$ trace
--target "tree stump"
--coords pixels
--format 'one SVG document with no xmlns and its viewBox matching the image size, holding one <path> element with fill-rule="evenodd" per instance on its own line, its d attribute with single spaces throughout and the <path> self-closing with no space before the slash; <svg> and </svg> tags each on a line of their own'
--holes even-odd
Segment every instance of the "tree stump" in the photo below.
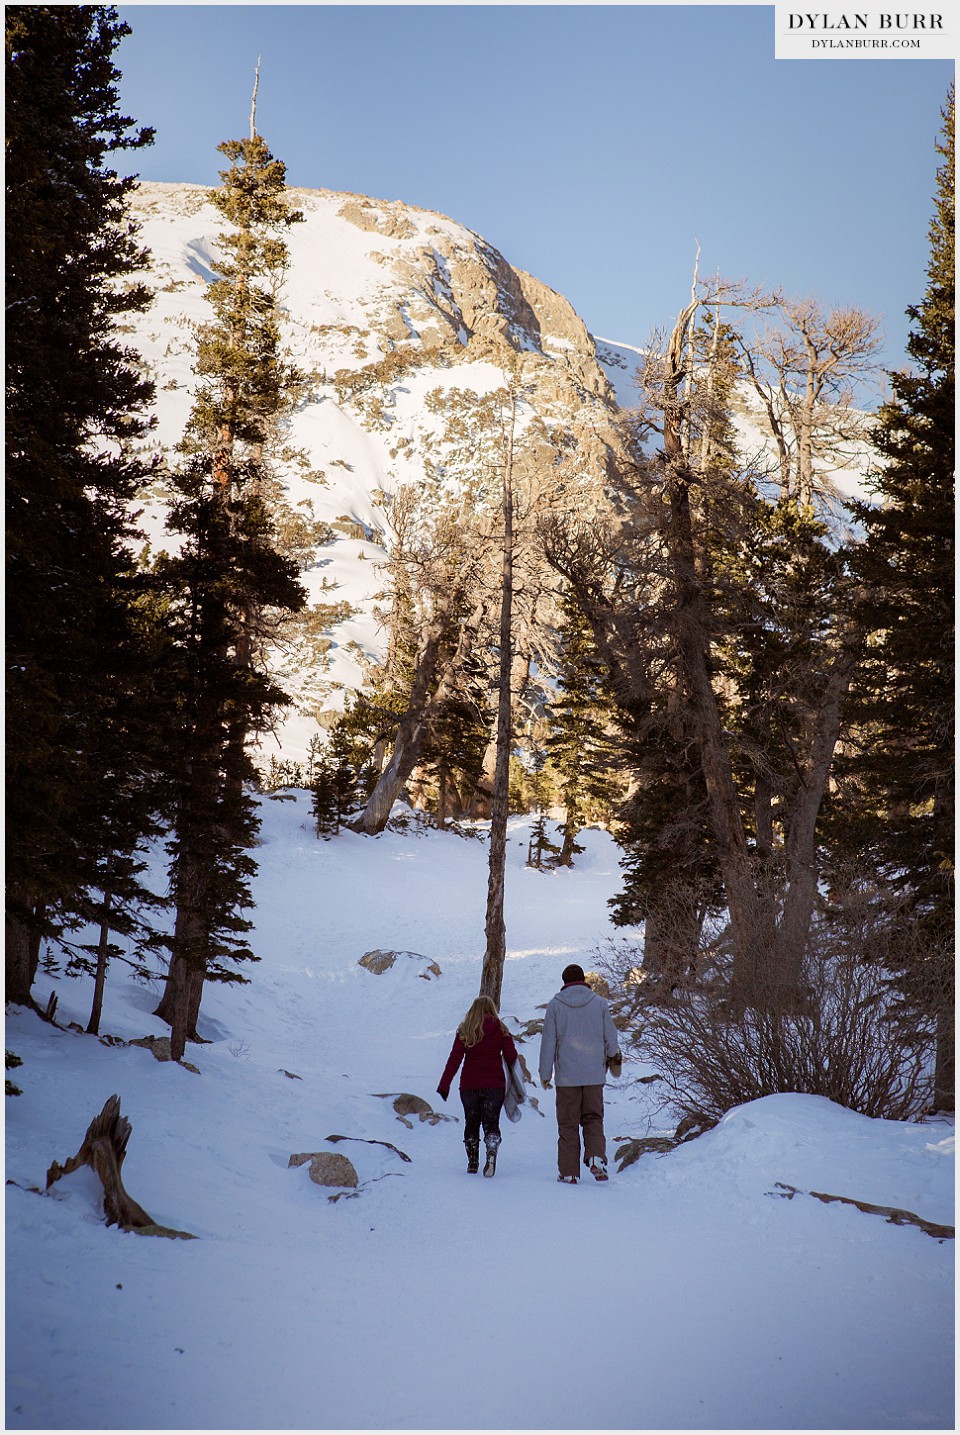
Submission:
<svg viewBox="0 0 960 1435">
<path fill-rule="evenodd" d="M 54 1160 L 47 1174 L 46 1183 L 47 1191 L 55 1181 L 85 1165 L 91 1167 L 99 1177 L 104 1193 L 104 1210 L 107 1226 L 116 1224 L 125 1229 L 155 1228 L 156 1223 L 125 1190 L 121 1176 L 121 1170 L 132 1128 L 129 1120 L 120 1115 L 120 1098 L 116 1094 L 107 1099 L 100 1114 L 90 1123 L 79 1151 L 62 1166 Z"/>
</svg>

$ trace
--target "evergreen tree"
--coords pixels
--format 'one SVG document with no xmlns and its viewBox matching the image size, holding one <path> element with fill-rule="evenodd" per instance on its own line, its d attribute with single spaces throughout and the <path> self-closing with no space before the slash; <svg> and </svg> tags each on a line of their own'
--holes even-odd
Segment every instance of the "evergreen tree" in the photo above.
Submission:
<svg viewBox="0 0 960 1435">
<path fill-rule="evenodd" d="M 583 850 L 575 840 L 585 822 L 599 816 L 609 816 L 619 799 L 621 786 L 614 775 L 620 764 L 618 745 L 612 733 L 613 705 L 590 627 L 583 615 L 568 601 L 564 606 L 561 670 L 558 680 L 558 696 L 548 709 L 552 730 L 546 740 L 546 748 L 558 780 L 560 798 L 565 807 L 562 844 L 556 865 L 571 866 L 576 853 Z"/>
<path fill-rule="evenodd" d="M 152 822 L 146 775 L 153 770 L 150 645 L 136 608 L 139 590 L 131 549 L 135 535 L 130 504 L 148 471 L 137 449 L 152 388 L 139 371 L 137 357 L 118 342 L 120 320 L 147 307 L 150 295 L 135 277 L 145 258 L 126 208 L 135 179 L 121 179 L 110 166 L 112 155 L 151 143 L 152 130 L 135 130 L 119 110 L 113 52 L 129 30 L 111 6 L 14 6 L 6 10 L 7 518 L 7 852 L 8 858 L 7 999 L 29 1001 L 42 936 L 74 927 L 91 915 L 108 880 L 129 893 L 136 891 L 138 872 L 131 855 Z"/>
<path fill-rule="evenodd" d="M 174 478 L 177 495 L 167 525 L 184 536 L 180 553 L 157 564 L 157 580 L 168 598 L 180 666 L 172 695 L 179 717 L 178 784 L 171 842 L 170 885 L 176 911 L 167 984 L 157 1013 L 171 1024 L 171 1054 L 179 1060 L 187 1038 L 195 1038 L 203 984 L 208 977 L 241 982 L 234 964 L 254 958 L 246 939 L 254 862 L 249 854 L 260 824 L 249 785 L 256 773 L 247 749 L 247 738 L 266 729 L 287 695 L 264 674 L 263 651 L 280 614 L 299 611 L 306 599 L 292 560 L 279 551 L 274 525 L 264 499 L 270 445 L 300 377 L 283 362 L 280 344 L 278 291 L 288 255 L 281 231 L 301 217 L 285 203 L 285 166 L 273 157 L 251 121 L 251 137 L 219 146 L 229 163 L 210 199 L 233 228 L 220 241 L 224 257 L 208 294 L 215 318 L 198 332 L 197 366 L 200 382 Z"/>
<path fill-rule="evenodd" d="M 421 788 L 426 787 L 429 808 L 436 813 L 437 827 L 444 827 L 448 818 L 463 816 L 481 780 L 490 724 L 480 675 L 466 662 L 454 675 L 453 689 L 432 707 L 416 773 Z"/>
<path fill-rule="evenodd" d="M 923 302 L 907 311 L 913 323 L 907 347 L 913 367 L 889 375 L 893 397 L 880 409 L 874 441 L 884 461 L 872 481 L 877 504 L 852 504 L 867 536 L 855 557 L 865 590 L 860 612 L 871 637 L 856 697 L 856 714 L 865 731 L 865 750 L 858 764 L 880 797 L 871 834 L 884 870 L 920 907 L 931 910 L 952 899 L 954 630 L 954 550 L 955 376 L 954 104 L 951 90 L 939 152 L 943 155 L 932 225 L 928 286 Z"/>
<path fill-rule="evenodd" d="M 527 865 L 541 870 L 545 867 L 555 867 L 562 848 L 550 838 L 547 831 L 548 814 L 546 807 L 538 805 L 536 809 L 536 820 L 532 829 L 528 850 Z M 583 851 L 582 847 L 577 847 L 575 851 Z"/>
<path fill-rule="evenodd" d="M 337 782 L 335 762 L 332 753 L 323 752 L 318 754 L 314 761 L 309 782 L 311 797 L 311 812 L 315 820 L 317 837 L 339 832 L 342 818 L 340 795 Z"/>
<path fill-rule="evenodd" d="M 528 778 L 529 800 L 536 817 L 528 847 L 527 865 L 539 870 L 556 866 L 562 848 L 548 836 L 547 828 L 551 791 L 551 782 L 547 773 L 548 755 L 546 748 L 538 739 L 541 735 L 535 730 L 544 724 L 533 724 L 534 730 L 531 734 L 533 749 L 529 762 Z"/>
<path fill-rule="evenodd" d="M 609 903 L 615 925 L 644 925 L 644 968 L 649 993 L 668 992 L 685 978 L 695 956 L 704 920 L 724 905 L 715 838 L 697 736 L 671 626 L 660 602 L 650 596 L 650 582 L 665 594 L 674 580 L 671 562 L 665 563 L 662 545 L 641 543 L 634 596 L 644 632 L 624 672 L 610 684 L 623 737 L 622 759 L 631 788 L 617 811 L 618 839 L 623 849 L 624 889 Z M 705 321 L 692 328 L 686 356 L 686 414 L 681 428 L 689 463 L 712 478 L 691 493 L 701 539 L 697 565 L 716 617 L 714 636 L 742 619 L 742 593 L 755 578 L 755 571 L 743 572 L 743 555 L 752 546 L 756 502 L 751 481 L 742 477 L 731 406 L 740 371 L 734 331 L 723 321 L 719 305 Z M 639 521 L 641 530 L 655 529 L 663 522 L 665 494 L 656 494 Z"/>
<path fill-rule="evenodd" d="M 371 740 L 366 721 L 370 714 L 366 704 L 355 700 L 331 729 L 327 742 L 314 753 L 311 776 L 312 809 L 318 836 L 339 832 L 346 820 L 367 797 L 375 779 L 371 759 Z"/>
<path fill-rule="evenodd" d="M 948 946 L 954 920 L 954 702 L 955 656 L 954 608 L 955 320 L 955 100 L 951 86 L 937 150 L 942 157 L 931 227 L 927 290 L 921 303 L 907 310 L 912 326 L 907 346 L 911 368 L 890 374 L 891 398 L 880 410 L 874 439 L 883 461 L 872 482 L 877 503 L 852 505 L 867 534 L 855 557 L 863 593 L 859 615 L 869 638 L 850 713 L 859 739 L 844 767 L 859 796 L 856 840 L 927 935 L 932 971 L 914 958 L 899 975 L 906 1000 L 924 1004 L 938 1019 L 937 1099 L 942 1108 L 953 1105 L 953 969 Z"/>
</svg>

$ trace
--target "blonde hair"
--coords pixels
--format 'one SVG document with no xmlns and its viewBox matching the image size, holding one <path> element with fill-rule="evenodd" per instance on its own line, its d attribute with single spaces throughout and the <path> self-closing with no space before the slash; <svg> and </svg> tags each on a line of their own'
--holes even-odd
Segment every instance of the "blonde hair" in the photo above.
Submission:
<svg viewBox="0 0 960 1435">
<path fill-rule="evenodd" d="M 470 1048 L 477 1044 L 483 1036 L 484 1020 L 488 1015 L 497 1019 L 503 1031 L 508 1031 L 500 1019 L 497 1008 L 491 997 L 481 994 L 472 1003 L 457 1030 L 457 1034 L 464 1046 Z"/>
</svg>

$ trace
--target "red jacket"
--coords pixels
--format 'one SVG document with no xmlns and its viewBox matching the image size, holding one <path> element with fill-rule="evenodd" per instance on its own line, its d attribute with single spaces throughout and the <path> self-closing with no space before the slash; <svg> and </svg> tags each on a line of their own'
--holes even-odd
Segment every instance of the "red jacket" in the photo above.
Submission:
<svg viewBox="0 0 960 1435">
<path fill-rule="evenodd" d="M 504 1058 L 510 1066 L 517 1061 L 517 1052 L 512 1037 L 505 1032 L 496 1018 L 489 1015 L 484 1018 L 484 1034 L 476 1044 L 467 1049 L 457 1034 L 438 1087 L 439 1092 L 445 1096 L 449 1091 L 452 1080 L 463 1061 L 463 1067 L 460 1080 L 460 1090 L 473 1090 L 487 1088 L 505 1089 L 505 1076 L 502 1063 Z"/>
</svg>

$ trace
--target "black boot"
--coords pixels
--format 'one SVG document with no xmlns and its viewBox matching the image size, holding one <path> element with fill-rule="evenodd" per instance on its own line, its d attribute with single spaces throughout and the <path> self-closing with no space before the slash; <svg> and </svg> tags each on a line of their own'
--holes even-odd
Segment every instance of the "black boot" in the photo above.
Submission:
<svg viewBox="0 0 960 1435">
<path fill-rule="evenodd" d="M 467 1169 L 468 1173 L 476 1173 L 479 1169 L 479 1138 L 471 1140 L 466 1140 L 465 1144 L 468 1160 Z"/>
<path fill-rule="evenodd" d="M 491 1177 L 495 1174 L 496 1168 L 497 1152 L 501 1139 L 499 1135 L 492 1134 L 485 1137 L 486 1151 L 486 1161 L 484 1166 L 483 1175 L 486 1177 Z"/>
</svg>

